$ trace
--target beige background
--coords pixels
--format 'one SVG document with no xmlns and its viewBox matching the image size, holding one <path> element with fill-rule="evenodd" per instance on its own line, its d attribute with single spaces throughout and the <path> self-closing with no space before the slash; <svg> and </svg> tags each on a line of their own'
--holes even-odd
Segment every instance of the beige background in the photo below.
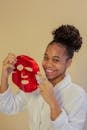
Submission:
<svg viewBox="0 0 87 130">
<path fill-rule="evenodd" d="M 76 26 L 80 31 L 82 36 L 83 36 L 83 41 L 84 43 L 82 48 L 78 54 L 74 57 L 72 65 L 69 70 L 72 76 L 73 80 L 83 86 L 83 87 L 87 92 L 87 39 L 87 0 L 35 0 L 0 0 L 0 72 L 1 70 L 2 61 L 8 53 L 9 52 L 13 52 L 17 55 L 21 54 L 25 54 L 35 58 L 40 66 L 41 67 L 41 63 L 44 50 L 46 46 L 51 40 L 52 39 L 51 32 L 54 29 L 58 26 L 62 24 L 72 24 Z M 14 116 L 7 116 L 1 113 L 0 114 L 0 130 L 28 130 L 28 127 L 27 112 L 23 112 L 18 114 Z M 15 91 L 16 87 L 13 87 L 14 91 Z M 87 130 L 87 125 L 85 129 L 86 130 Z M 42 67 L 41 69 L 43 72 Z"/>
</svg>

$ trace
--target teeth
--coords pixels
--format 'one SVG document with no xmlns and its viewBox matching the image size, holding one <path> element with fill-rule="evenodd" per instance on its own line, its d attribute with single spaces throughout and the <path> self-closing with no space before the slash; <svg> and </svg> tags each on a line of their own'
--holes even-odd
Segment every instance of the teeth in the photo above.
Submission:
<svg viewBox="0 0 87 130">
<path fill-rule="evenodd" d="M 53 72 L 53 70 L 47 69 L 46 72 Z"/>
</svg>

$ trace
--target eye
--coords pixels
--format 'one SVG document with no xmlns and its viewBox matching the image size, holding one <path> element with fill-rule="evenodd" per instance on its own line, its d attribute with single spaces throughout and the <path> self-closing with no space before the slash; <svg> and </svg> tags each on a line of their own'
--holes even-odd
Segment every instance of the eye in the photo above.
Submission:
<svg viewBox="0 0 87 130">
<path fill-rule="evenodd" d="M 22 69 L 23 71 L 23 66 L 24 65 L 20 64 L 17 66 L 17 70 L 21 71 Z"/>
<path fill-rule="evenodd" d="M 43 60 L 47 61 L 49 58 L 46 56 L 44 56 Z"/>
<path fill-rule="evenodd" d="M 53 59 L 54 64 L 55 63 L 57 63 L 61 60 L 57 59 Z"/>
<path fill-rule="evenodd" d="M 26 70 L 30 72 L 34 71 L 33 70 L 33 69 L 29 67 L 25 67 Z"/>
</svg>

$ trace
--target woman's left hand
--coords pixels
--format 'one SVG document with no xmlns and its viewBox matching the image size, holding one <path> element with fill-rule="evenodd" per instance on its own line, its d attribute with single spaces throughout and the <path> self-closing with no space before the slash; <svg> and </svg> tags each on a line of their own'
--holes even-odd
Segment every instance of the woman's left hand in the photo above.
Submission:
<svg viewBox="0 0 87 130">
<path fill-rule="evenodd" d="M 53 105 L 54 101 L 56 101 L 55 94 L 54 96 L 53 84 L 52 86 L 51 82 L 48 81 L 46 77 L 43 76 L 39 73 L 38 75 L 40 79 L 40 83 L 38 87 L 39 87 L 40 91 L 40 93 L 44 99 L 50 106 Z"/>
<path fill-rule="evenodd" d="M 51 120 L 55 120 L 59 115 L 62 111 L 56 98 L 55 95 L 53 88 L 53 85 L 44 77 L 39 73 L 38 75 L 40 79 L 39 83 L 40 82 L 39 84 L 41 85 L 38 86 L 40 90 L 40 93 L 45 101 L 47 102 L 50 107 L 51 113 L 50 118 L 51 116 Z"/>
</svg>

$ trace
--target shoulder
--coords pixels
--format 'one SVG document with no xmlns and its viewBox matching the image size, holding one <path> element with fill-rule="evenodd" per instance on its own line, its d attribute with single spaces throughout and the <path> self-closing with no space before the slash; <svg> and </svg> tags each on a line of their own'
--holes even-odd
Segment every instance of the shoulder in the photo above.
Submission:
<svg viewBox="0 0 87 130">
<path fill-rule="evenodd" d="M 73 94 L 81 97 L 82 96 L 87 96 L 87 95 L 86 91 L 82 88 L 83 87 L 74 83 L 71 83 L 69 90 L 69 92 L 70 90 L 72 94 L 73 92 Z"/>
<path fill-rule="evenodd" d="M 66 94 L 70 95 L 70 97 L 72 96 L 75 97 L 73 96 L 78 97 L 81 96 L 79 97 L 83 96 L 82 97 L 87 95 L 87 94 L 83 87 L 78 84 L 74 83 L 72 80 L 70 75 L 67 75 L 66 78 L 67 79 L 66 82 L 68 82 L 68 83 L 65 88 L 65 90 L 64 90 Z"/>
<path fill-rule="evenodd" d="M 77 103 L 85 104 L 87 101 L 87 94 L 85 90 L 80 86 L 74 83 L 69 83 L 71 84 L 67 87 L 66 87 L 62 96 L 64 102 L 66 102 L 70 104 L 74 104 L 72 103 L 79 104 Z"/>
</svg>

